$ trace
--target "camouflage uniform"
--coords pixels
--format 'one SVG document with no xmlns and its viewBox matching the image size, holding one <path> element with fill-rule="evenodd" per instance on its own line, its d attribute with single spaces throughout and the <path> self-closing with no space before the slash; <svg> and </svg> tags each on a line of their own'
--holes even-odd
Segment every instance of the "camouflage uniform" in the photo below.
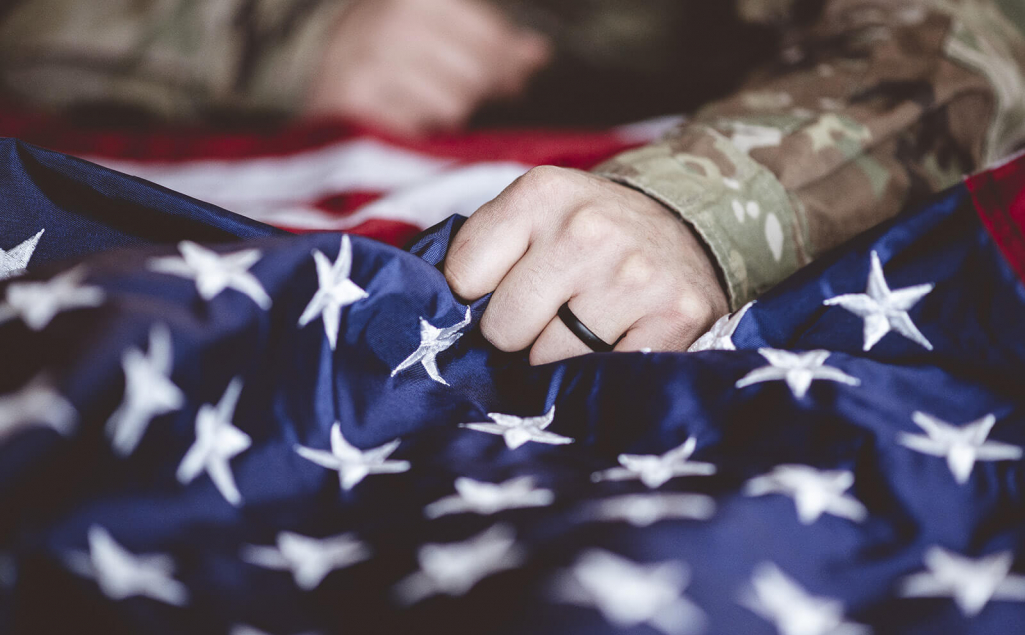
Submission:
<svg viewBox="0 0 1025 635">
<path fill-rule="evenodd" d="M 300 105 L 337 22 L 354 0 L 6 0 L 0 0 L 0 90 L 33 104 L 62 110 L 92 103 L 136 105 L 166 118 L 183 119 L 205 117 L 213 113 L 293 113 Z M 735 18 L 728 2 L 691 0 L 490 0 L 518 21 L 550 35 L 558 45 L 557 63 L 542 76 L 529 99 L 492 117 L 490 121 L 597 124 L 694 108 L 713 96 L 724 95 L 745 71 L 776 44 L 771 29 L 747 26 Z M 701 53 L 724 38 L 759 44 L 754 47 L 730 47 L 709 59 Z M 633 94 L 623 108 L 609 109 L 608 94 Z M 673 80 L 682 73 L 692 77 L 686 89 Z"/>
<path fill-rule="evenodd" d="M 759 72 L 731 97 L 710 104 L 660 142 L 619 156 L 597 168 L 598 173 L 643 191 L 673 209 L 698 232 L 718 265 L 733 308 L 739 307 L 830 248 L 893 216 L 908 204 L 958 181 L 962 176 L 1014 151 L 1025 139 L 1025 38 L 990 0 L 825 0 L 812 22 L 789 32 L 781 61 Z M 787 23 L 796 0 L 743 0 L 749 18 Z"/>
<path fill-rule="evenodd" d="M 728 96 L 711 103 L 662 141 L 619 156 L 599 167 L 596 172 L 645 192 L 673 209 L 700 234 L 719 268 L 733 307 L 743 304 L 828 249 L 896 214 L 900 209 L 1018 147 L 1025 138 L 1025 41 L 1010 20 L 1025 21 L 1021 0 L 645 0 L 494 0 L 529 22 L 551 31 L 581 57 L 617 64 L 616 50 L 632 50 L 624 59 L 654 64 L 670 30 L 694 21 L 688 40 L 705 31 L 702 55 L 688 54 L 690 65 L 679 65 L 673 85 L 686 91 L 704 77 L 741 76 L 746 58 L 729 67 L 716 65 L 748 42 L 745 25 L 781 40 L 782 59 L 764 65 Z M 8 90 L 57 107 L 84 99 L 117 96 L 178 116 L 219 108 L 295 109 L 346 0 L 21 0 L 0 10 L 0 79 Z M 713 13 L 726 6 L 731 21 Z"/>
<path fill-rule="evenodd" d="M 347 4 L 344 0 L 16 0 L 0 6 L 0 82 L 5 92 L 33 103 L 58 109 L 94 102 L 114 102 L 138 105 L 166 117 L 193 118 L 215 111 L 285 111 L 294 109 L 304 95 L 338 19 Z"/>
</svg>

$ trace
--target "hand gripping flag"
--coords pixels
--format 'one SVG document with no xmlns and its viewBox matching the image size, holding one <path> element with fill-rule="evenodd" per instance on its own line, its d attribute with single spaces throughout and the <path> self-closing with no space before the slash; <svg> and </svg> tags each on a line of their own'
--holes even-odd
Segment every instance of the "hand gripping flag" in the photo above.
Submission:
<svg viewBox="0 0 1025 635">
<path fill-rule="evenodd" d="M 523 354 L 502 354 L 486 344 L 476 326 L 487 300 L 464 306 L 452 296 L 438 268 L 460 219 L 453 218 L 424 234 L 408 253 L 365 238 L 332 233 L 289 236 L 145 183 L 13 141 L 3 141 L 1 257 L 11 276 L 0 288 L 0 631 L 18 633 L 606 633 L 834 635 L 852 633 L 1012 633 L 1025 624 L 1025 525 L 1023 517 L 1025 310 L 1023 227 L 1025 163 L 1022 159 L 956 187 L 819 260 L 716 327 L 687 354 L 596 354 L 532 369 Z"/>
</svg>

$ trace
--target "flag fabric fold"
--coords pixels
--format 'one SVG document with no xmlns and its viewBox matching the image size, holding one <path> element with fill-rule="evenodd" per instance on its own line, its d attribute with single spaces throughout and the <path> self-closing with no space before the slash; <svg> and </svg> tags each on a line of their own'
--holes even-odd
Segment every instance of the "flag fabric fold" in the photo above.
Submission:
<svg viewBox="0 0 1025 635">
<path fill-rule="evenodd" d="M 987 193 L 1025 191 L 1021 160 L 936 197 L 824 257 L 716 327 L 689 353 L 595 354 L 541 367 L 488 346 L 477 326 L 488 299 L 464 306 L 450 292 L 438 267 L 461 220 L 455 216 L 422 235 L 407 252 L 358 236 L 326 232 L 292 236 L 112 171 L 4 140 L 0 176 L 0 259 L 12 277 L 0 284 L 0 345 L 7 363 L 0 384 L 0 631 L 19 633 L 102 631 L 113 633 L 666 633 L 1009 633 L 1025 622 L 1025 407 L 1020 378 L 1025 370 L 1025 289 L 1000 235 L 978 210 Z M 1020 214 L 1005 213 L 1004 231 L 1021 231 Z"/>
<path fill-rule="evenodd" d="M 258 221 L 293 232 L 343 231 L 403 247 L 420 232 L 454 214 L 469 215 L 532 167 L 545 164 L 586 170 L 622 151 L 655 139 L 680 121 L 675 117 L 658 118 L 607 130 L 487 130 L 433 137 L 414 141 L 394 138 L 336 122 L 302 123 L 260 131 L 225 131 L 202 126 L 141 130 L 86 127 L 58 117 L 21 112 L 0 104 L 0 136 L 9 136 L 72 155 L 144 179 Z"/>
</svg>

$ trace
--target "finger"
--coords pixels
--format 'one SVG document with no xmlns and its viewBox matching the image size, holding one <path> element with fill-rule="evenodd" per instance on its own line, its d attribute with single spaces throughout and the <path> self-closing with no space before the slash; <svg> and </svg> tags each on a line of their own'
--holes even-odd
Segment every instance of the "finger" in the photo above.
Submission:
<svg viewBox="0 0 1025 635">
<path fill-rule="evenodd" d="M 421 117 L 410 107 L 406 100 L 397 98 L 386 89 L 382 89 L 376 96 L 359 97 L 351 96 L 346 100 L 339 100 L 337 104 L 330 105 L 346 116 L 359 122 L 401 137 L 415 137 L 426 133 Z M 322 107 L 322 112 L 331 112 L 326 107 Z"/>
<path fill-rule="evenodd" d="M 515 36 L 515 40 L 505 51 L 501 53 L 498 62 L 499 66 L 495 73 L 495 89 L 499 95 L 512 96 L 522 92 L 532 76 L 549 63 L 553 53 L 551 44 L 545 37 L 535 33 L 525 32 Z"/>
<path fill-rule="evenodd" d="M 433 2 L 431 7 L 425 18 L 447 38 L 453 41 L 458 41 L 470 44 L 478 51 L 490 50 L 493 46 L 505 44 L 512 27 L 507 17 L 498 8 L 479 0 L 446 0 Z"/>
<path fill-rule="evenodd" d="M 423 106 L 412 88 L 403 81 L 403 76 L 411 74 L 382 73 L 379 65 L 371 68 L 362 68 L 342 82 L 338 82 L 319 91 L 307 108 L 312 114 L 340 115 L 399 136 L 417 136 L 427 132 L 427 120 L 423 112 Z"/>
<path fill-rule="evenodd" d="M 481 329 L 486 339 L 499 349 L 508 352 L 523 350 L 532 344 L 556 314 L 560 306 L 570 297 L 576 280 L 547 254 L 533 246 L 509 271 L 500 282 L 491 299 L 481 321 Z"/>
<path fill-rule="evenodd" d="M 511 53 L 517 56 L 525 64 L 536 67 L 550 60 L 553 53 L 552 43 L 546 36 L 534 31 L 522 29 L 518 29 L 514 35 L 514 49 Z"/>
<path fill-rule="evenodd" d="M 489 73 L 484 61 L 469 48 L 454 43 L 432 33 L 424 36 L 423 54 L 418 60 L 414 60 L 414 66 L 423 73 L 434 74 L 447 90 L 474 108 L 492 91 L 493 80 Z"/>
<path fill-rule="evenodd" d="M 529 361 L 531 365 L 541 365 L 592 353 L 593 351 L 571 332 L 557 315 L 549 323 L 538 337 L 530 350 Z"/>
<path fill-rule="evenodd" d="M 475 300 L 496 290 L 500 282 L 528 250 L 533 230 L 533 215 L 528 213 L 530 198 L 524 196 L 520 178 L 493 200 L 479 208 L 466 222 L 454 238 L 445 261 L 444 272 L 449 285 L 458 296 L 465 300 Z"/>
<path fill-rule="evenodd" d="M 446 2 L 433 12 L 438 28 L 446 40 L 464 47 L 488 69 L 491 90 L 500 93 L 507 93 L 522 87 L 526 79 L 551 58 L 551 45 L 544 36 L 521 28 L 512 23 L 499 9 L 481 2 L 461 0 L 457 2 Z"/>
<path fill-rule="evenodd" d="M 585 292 L 575 296 L 568 302 L 570 310 L 583 325 L 601 340 L 610 345 L 616 344 L 622 334 L 627 332 L 644 314 L 644 306 L 632 299 L 626 288 L 609 285 L 595 285 Z M 589 352 L 594 352 L 570 330 L 557 315 L 557 320 L 563 328 L 555 328 L 550 324 L 548 328 L 551 332 L 542 333 L 535 342 L 531 350 L 531 363 L 547 363 L 567 358 L 567 350 L 579 356 L 581 345 Z M 579 346 L 569 340 L 575 339 Z"/>
<path fill-rule="evenodd" d="M 685 352 L 693 342 L 711 327 L 713 322 L 703 317 L 689 317 L 683 314 L 671 317 L 661 314 L 642 317 L 629 329 L 614 349 L 618 352 L 652 351 L 657 352 Z"/>
<path fill-rule="evenodd" d="M 397 108 L 403 112 L 423 130 L 449 129 L 457 127 L 469 117 L 472 106 L 446 89 L 436 73 L 430 74 L 412 69 L 407 69 L 389 86 L 388 91 Z"/>
</svg>

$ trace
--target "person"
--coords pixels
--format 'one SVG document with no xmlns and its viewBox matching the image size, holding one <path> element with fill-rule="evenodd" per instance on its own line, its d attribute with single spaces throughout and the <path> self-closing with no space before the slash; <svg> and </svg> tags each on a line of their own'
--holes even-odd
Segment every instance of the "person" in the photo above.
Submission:
<svg viewBox="0 0 1025 635">
<path fill-rule="evenodd" d="M 16 0 L 0 4 L 0 90 L 10 98 L 53 110 L 130 115 L 152 114 L 162 119 L 215 121 L 219 124 L 254 118 L 339 116 L 405 137 L 461 128 L 472 117 L 476 123 L 602 125 L 688 109 L 729 90 L 745 70 L 772 51 L 776 42 L 772 29 L 750 25 L 736 18 L 729 4 L 693 0 L 407 0 Z M 740 41 L 712 58 L 702 55 L 721 37 Z M 674 81 L 682 71 L 691 77 L 686 87 Z"/>
<path fill-rule="evenodd" d="M 740 307 L 829 249 L 1018 147 L 1025 139 L 1025 18 L 1015 0 L 734 0 L 722 3 L 736 20 L 701 22 L 699 13 L 686 16 L 694 33 L 748 24 L 773 33 L 780 54 L 750 59 L 763 48 L 725 39 L 679 59 L 671 89 L 684 92 L 718 67 L 715 60 L 739 49 L 738 76 L 749 63 L 755 70 L 727 95 L 715 98 L 661 141 L 615 157 L 590 173 L 547 167 L 532 170 L 469 219 L 454 239 L 443 270 L 454 292 L 467 301 L 493 294 L 480 324 L 485 337 L 503 351 L 530 349 L 531 363 L 553 362 L 597 349 L 683 351 L 716 320 Z M 297 112 L 345 114 L 407 135 L 458 127 L 483 105 L 518 95 L 554 54 L 542 28 L 524 28 L 494 6 L 474 0 L 356 0 L 351 3 L 281 0 L 224 2 L 106 2 L 100 12 L 92 4 L 62 0 L 26 0 L 0 15 L 2 84 L 26 98 L 56 106 L 113 93 L 153 103 L 167 111 L 223 107 L 272 106 Z M 100 53 L 81 59 L 73 55 L 76 45 L 96 47 Z M 182 24 L 195 24 L 200 32 L 186 36 Z"/>
<path fill-rule="evenodd" d="M 529 348 L 532 363 L 546 363 L 590 352 L 593 343 L 570 330 L 586 324 L 586 330 L 619 351 L 684 350 L 729 310 L 737 309 L 829 249 L 897 214 L 900 210 L 1018 148 L 1025 138 L 1025 42 L 996 5 L 988 2 L 945 2 L 829 0 L 791 33 L 781 61 L 766 66 L 729 97 L 711 103 L 661 141 L 617 157 L 588 174 L 544 166 L 529 173 L 470 218 L 455 239 L 444 270 L 454 291 L 468 300 L 494 293 L 481 324 L 484 335 L 502 351 Z"/>
</svg>

